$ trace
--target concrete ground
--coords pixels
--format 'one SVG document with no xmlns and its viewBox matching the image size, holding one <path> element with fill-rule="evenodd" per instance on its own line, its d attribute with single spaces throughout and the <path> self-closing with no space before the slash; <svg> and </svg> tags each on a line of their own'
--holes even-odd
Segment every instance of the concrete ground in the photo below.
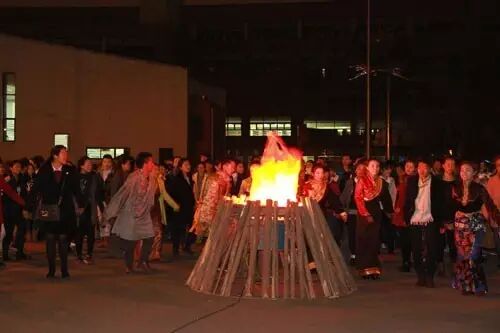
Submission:
<svg viewBox="0 0 500 333">
<path fill-rule="evenodd" d="M 41 243 L 29 246 L 34 258 L 27 262 L 9 262 L 7 268 L 0 271 L 0 332 L 136 332 L 302 332 L 470 332 L 500 332 L 500 275 L 496 265 L 496 258 L 492 257 L 488 262 L 490 293 L 484 297 L 464 296 L 449 287 L 449 278 L 437 278 L 437 289 L 416 288 L 414 274 L 397 272 L 398 260 L 397 256 L 384 256 L 384 275 L 381 281 L 358 281 L 358 291 L 351 296 L 334 300 L 297 301 L 224 298 L 199 294 L 185 287 L 184 283 L 195 261 L 189 258 L 183 258 L 174 262 L 164 262 L 153 264 L 156 272 L 149 275 L 141 274 L 125 275 L 120 260 L 107 258 L 104 254 L 98 252 L 94 266 L 80 265 L 71 257 L 71 281 L 45 280 L 46 268 Z"/>
</svg>

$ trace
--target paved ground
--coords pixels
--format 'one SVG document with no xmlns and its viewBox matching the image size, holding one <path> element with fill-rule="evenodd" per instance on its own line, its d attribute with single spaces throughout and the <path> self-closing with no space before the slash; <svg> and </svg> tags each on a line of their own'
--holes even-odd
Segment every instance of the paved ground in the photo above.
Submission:
<svg viewBox="0 0 500 333">
<path fill-rule="evenodd" d="M 437 289 L 423 289 L 414 287 L 414 275 L 396 272 L 397 257 L 384 256 L 385 275 L 381 281 L 359 281 L 359 291 L 348 297 L 335 300 L 301 301 L 270 301 L 212 297 L 193 292 L 183 285 L 194 262 L 187 258 L 174 262 L 166 262 L 155 264 L 157 272 L 150 275 L 139 274 L 128 276 L 123 273 L 121 262 L 115 259 L 106 259 L 102 254 L 98 254 L 95 266 L 81 266 L 72 260 L 71 267 L 72 279 L 68 281 L 49 281 L 45 279 L 46 268 L 40 245 L 32 247 L 33 260 L 22 263 L 9 263 L 8 268 L 0 272 L 0 328 L 1 332 L 161 332 L 337 332 L 500 332 L 500 275 L 490 259 L 488 267 L 490 292 L 486 297 L 465 297 L 450 288 L 446 278 L 437 279 Z"/>
</svg>

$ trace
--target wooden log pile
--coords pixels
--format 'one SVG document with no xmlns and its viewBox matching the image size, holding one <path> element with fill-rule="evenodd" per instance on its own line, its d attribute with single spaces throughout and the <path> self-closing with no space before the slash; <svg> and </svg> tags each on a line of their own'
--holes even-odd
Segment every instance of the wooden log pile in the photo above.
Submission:
<svg viewBox="0 0 500 333">
<path fill-rule="evenodd" d="M 333 238 L 319 205 L 309 198 L 303 198 L 299 204 L 290 201 L 286 207 L 278 207 L 277 203 L 269 200 L 264 207 L 258 202 L 247 201 L 245 205 L 234 204 L 229 198 L 220 203 L 207 241 L 201 255 L 187 281 L 187 285 L 192 289 L 199 292 L 223 296 L 237 296 L 271 298 L 302 298 L 313 299 L 317 297 L 335 298 L 347 295 L 356 290 L 355 282 Z M 316 271 L 311 273 L 310 262 L 315 262 Z"/>
</svg>

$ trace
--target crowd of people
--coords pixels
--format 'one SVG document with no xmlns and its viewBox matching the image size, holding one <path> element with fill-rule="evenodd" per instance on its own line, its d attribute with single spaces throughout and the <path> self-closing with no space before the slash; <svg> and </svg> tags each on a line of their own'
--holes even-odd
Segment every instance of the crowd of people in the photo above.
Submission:
<svg viewBox="0 0 500 333">
<path fill-rule="evenodd" d="M 154 163 L 152 154 L 145 152 L 139 153 L 136 158 L 124 155 L 115 159 L 106 154 L 97 164 L 87 156 L 82 156 L 75 165 L 69 160 L 67 149 L 63 146 L 54 146 L 47 160 L 39 156 L 6 162 L 0 162 L 1 219 L 2 231 L 2 253 L 1 268 L 11 259 L 10 254 L 14 248 L 17 261 L 30 259 L 24 248 L 25 239 L 45 240 L 48 265 L 47 278 L 55 278 L 57 253 L 61 264 L 60 270 L 62 278 L 69 278 L 68 252 L 72 250 L 81 264 L 93 264 L 96 238 L 100 239 L 99 246 L 106 248 L 110 256 L 123 257 L 127 274 L 137 269 L 151 271 L 150 262 L 160 260 L 165 233 L 170 235 L 174 257 L 178 257 L 181 251 L 193 255 L 192 245 L 198 239 L 202 241 L 207 238 L 210 225 L 220 199 L 236 191 L 236 184 L 242 183 L 244 168 L 230 159 L 213 164 L 206 156 L 202 156 L 193 173 L 189 159 L 177 157 L 159 164 Z M 233 176 L 237 168 L 239 173 Z"/>
<path fill-rule="evenodd" d="M 424 159 L 409 160 L 396 164 L 388 161 L 382 165 L 377 159 L 358 159 L 353 164 L 351 156 L 346 154 L 342 158 L 340 170 L 330 169 L 324 160 L 308 161 L 301 175 L 302 195 L 308 195 L 318 201 L 338 245 L 347 237 L 352 262 L 357 268 L 360 275 L 366 279 L 379 279 L 382 273 L 379 255 L 384 247 L 389 254 L 394 254 L 395 248 L 400 248 L 402 264 L 400 268 L 401 272 L 409 272 L 413 267 L 417 276 L 417 286 L 433 288 L 435 275 L 445 275 L 445 252 L 449 255 L 450 262 L 454 264 L 452 286 L 465 294 L 484 295 L 488 290 L 483 265 L 483 248 L 489 248 L 497 257 L 500 252 L 499 226 L 500 218 L 500 156 L 493 160 L 495 170 L 490 172 L 486 163 L 477 164 L 467 161 L 457 161 L 451 156 L 431 162 Z"/>
<path fill-rule="evenodd" d="M 25 250 L 25 238 L 45 240 L 48 265 L 47 278 L 56 278 L 56 255 L 59 254 L 61 278 L 69 278 L 68 252 L 74 250 L 77 260 L 83 264 L 93 264 L 96 238 L 100 239 L 99 246 L 107 248 L 109 255 L 123 258 L 126 273 L 139 269 L 149 273 L 151 261 L 160 260 L 165 234 L 171 238 L 173 257 L 178 257 L 181 251 L 189 255 L 193 254 L 192 244 L 207 240 L 220 200 L 227 196 L 249 195 L 252 184 L 251 169 L 260 162 L 257 157 L 248 164 L 229 159 L 214 163 L 202 154 L 194 169 L 188 159 L 178 157 L 156 164 L 151 153 L 141 152 L 136 157 L 122 156 L 115 159 L 109 155 L 104 156 L 97 165 L 87 156 L 81 157 L 75 165 L 69 161 L 67 149 L 63 146 L 54 146 L 47 160 L 39 156 L 0 164 L 0 187 L 2 195 L 0 202 L 0 222 L 2 226 L 2 266 L 11 259 L 10 254 L 14 247 L 17 260 L 30 260 Z M 451 156 L 431 162 L 423 159 L 381 163 L 377 160 L 360 158 L 355 161 L 346 153 L 341 160 L 339 168 L 330 167 L 325 159 L 304 162 L 299 176 L 298 195 L 311 197 L 320 205 L 335 241 L 339 247 L 347 240 L 351 263 L 363 278 L 377 280 L 383 274 L 379 256 L 384 248 L 390 255 L 400 248 L 402 272 L 416 271 L 418 286 L 434 288 L 434 276 L 446 274 L 445 253 L 454 265 L 452 286 L 466 294 L 484 295 L 488 289 L 482 264 L 484 248 L 492 248 L 498 256 L 500 249 L 499 231 L 500 207 L 500 156 L 493 160 L 495 170 L 490 172 L 487 165 L 463 161 L 459 163 Z"/>
</svg>

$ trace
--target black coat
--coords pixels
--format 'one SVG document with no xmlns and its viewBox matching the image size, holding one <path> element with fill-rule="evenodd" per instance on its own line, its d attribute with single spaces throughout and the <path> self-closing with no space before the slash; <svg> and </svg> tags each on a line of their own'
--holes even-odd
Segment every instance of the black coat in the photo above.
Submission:
<svg viewBox="0 0 500 333">
<path fill-rule="evenodd" d="M 373 219 L 379 223 L 381 223 L 383 217 L 393 213 L 394 209 L 388 187 L 388 183 L 382 179 L 382 186 L 380 194 L 372 200 L 365 201 L 365 206 L 370 215 L 374 218 Z"/>
<path fill-rule="evenodd" d="M 168 177 L 166 186 L 166 190 L 174 200 L 180 207 L 180 211 L 175 212 L 169 208 L 169 216 L 168 218 L 169 222 L 176 224 L 181 224 L 190 225 L 193 221 L 195 206 L 195 201 L 192 184 L 187 182 L 182 173 L 178 173 L 177 175 Z"/>
<path fill-rule="evenodd" d="M 89 218 L 93 225 L 98 224 L 98 207 L 102 213 L 105 207 L 104 204 L 104 193 L 100 187 L 102 183 L 98 174 L 94 172 L 86 174 L 79 173 L 76 177 L 77 177 L 78 184 L 76 200 L 78 207 L 84 209 L 84 216 L 80 216 L 80 221 L 85 217 Z"/>
<path fill-rule="evenodd" d="M 52 167 L 51 163 L 46 163 L 41 168 L 38 173 L 34 183 L 33 189 L 30 195 L 29 204 L 34 213 L 40 199 L 43 204 L 57 204 L 61 197 L 60 214 L 60 221 L 45 222 L 42 226 L 46 232 L 60 234 L 64 234 L 71 233 L 76 225 L 76 197 L 78 190 L 78 179 L 73 167 L 67 166 L 62 166 L 62 177 L 59 183 L 56 180 L 54 171 Z"/>
<path fill-rule="evenodd" d="M 318 203 L 326 218 L 333 216 L 336 214 L 340 214 L 344 212 L 343 207 L 338 195 L 331 190 L 329 186 L 326 186 L 325 193 L 321 199 Z"/>
<path fill-rule="evenodd" d="M 431 181 L 431 196 L 430 200 L 431 204 L 431 212 L 434 222 L 440 225 L 442 224 L 442 211 L 444 195 L 443 196 L 442 184 L 441 180 L 436 177 L 432 176 Z M 404 216 L 406 224 L 410 226 L 411 219 L 415 211 L 415 201 L 418 195 L 419 189 L 418 182 L 420 177 L 416 176 L 408 177 L 407 184 L 407 189 L 405 201 L 404 206 Z"/>
</svg>

